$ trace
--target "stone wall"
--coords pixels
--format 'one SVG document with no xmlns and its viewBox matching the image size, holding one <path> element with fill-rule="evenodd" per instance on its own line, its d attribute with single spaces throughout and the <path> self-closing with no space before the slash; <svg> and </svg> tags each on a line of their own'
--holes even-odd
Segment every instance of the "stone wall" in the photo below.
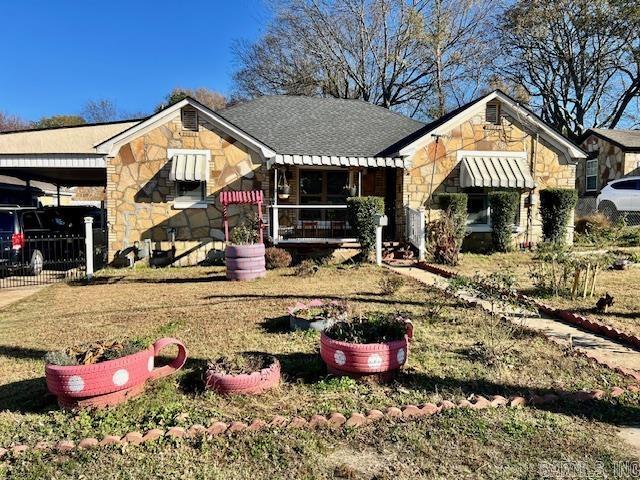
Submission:
<svg viewBox="0 0 640 480">
<path fill-rule="evenodd" d="M 587 152 L 597 157 L 598 161 L 598 169 L 597 186 L 595 191 L 591 192 L 586 192 L 586 160 L 580 160 L 577 167 L 576 178 L 576 186 L 581 196 L 586 195 L 596 195 L 610 181 L 631 175 L 640 175 L 640 153 L 634 152 L 626 152 L 616 145 L 596 135 L 589 135 L 582 144 L 582 148 Z"/>
<path fill-rule="evenodd" d="M 112 261 L 135 245 L 144 246 L 146 240 L 150 240 L 152 249 L 166 250 L 170 249 L 169 238 L 169 229 L 175 229 L 177 265 L 194 264 L 204 261 L 213 250 L 222 248 L 224 239 L 222 210 L 217 194 L 223 189 L 246 190 L 268 188 L 268 179 L 261 158 L 243 145 L 201 120 L 197 132 L 183 130 L 179 113 L 175 118 L 122 146 L 116 156 L 109 160 L 107 168 L 107 204 L 109 228 L 109 257 Z M 209 150 L 211 154 L 206 195 L 207 208 L 174 209 L 175 184 L 169 180 L 171 165 L 167 152 L 167 148 Z M 235 206 L 229 209 L 232 226 L 256 212 L 255 208 Z"/>
<path fill-rule="evenodd" d="M 526 152 L 527 163 L 532 166 L 533 176 L 537 186 L 533 192 L 533 207 L 528 204 L 529 192 L 523 190 L 521 198 L 520 225 L 521 232 L 516 236 L 516 242 L 530 241 L 538 243 L 541 239 L 541 225 L 538 202 L 539 190 L 550 187 L 575 188 L 575 165 L 569 163 L 564 155 L 545 141 L 536 139 L 535 134 L 519 124 L 514 120 L 503 117 L 500 125 L 491 124 L 484 121 L 484 115 L 479 114 L 456 126 L 437 142 L 430 142 L 426 148 L 421 148 L 413 155 L 411 168 L 405 172 L 403 180 L 403 204 L 414 208 L 425 207 L 427 218 L 435 220 L 440 212 L 434 199 L 439 193 L 450 192 L 462 192 L 460 185 L 460 165 L 458 159 L 458 151 L 501 151 Z M 398 232 L 403 232 L 404 212 L 400 207 L 397 211 Z"/>
</svg>

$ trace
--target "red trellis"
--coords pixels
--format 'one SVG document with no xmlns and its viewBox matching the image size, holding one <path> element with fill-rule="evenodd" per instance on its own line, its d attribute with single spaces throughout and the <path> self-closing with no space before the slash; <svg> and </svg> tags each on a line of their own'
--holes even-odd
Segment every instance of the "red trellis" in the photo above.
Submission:
<svg viewBox="0 0 640 480">
<path fill-rule="evenodd" d="M 261 190 L 256 190 L 252 191 L 224 191 L 220 193 L 220 200 L 223 206 L 224 229 L 225 233 L 225 240 L 229 242 L 228 208 L 227 210 L 228 205 L 256 205 L 258 209 L 259 235 L 259 239 L 260 243 L 263 243 L 263 222 L 262 215 L 263 193 Z"/>
</svg>

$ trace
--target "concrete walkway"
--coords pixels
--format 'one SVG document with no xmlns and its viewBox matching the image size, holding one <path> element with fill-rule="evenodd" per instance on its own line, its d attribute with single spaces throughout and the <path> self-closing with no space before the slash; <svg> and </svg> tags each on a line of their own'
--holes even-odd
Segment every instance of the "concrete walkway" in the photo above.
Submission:
<svg viewBox="0 0 640 480">
<path fill-rule="evenodd" d="M 35 286 L 31 286 L 21 287 L 12 288 L 0 289 L 0 308 L 3 308 L 11 304 L 24 299 L 36 293 L 44 288 L 49 285 L 39 285 Z"/>
<path fill-rule="evenodd" d="M 627 368 L 640 371 L 640 352 L 625 345 L 590 332 L 584 331 L 545 314 L 536 315 L 526 310 L 507 306 L 502 313 L 512 321 L 531 329 L 542 332 L 545 336 L 557 340 L 562 344 L 569 345 L 569 337 L 574 347 L 587 351 L 600 361 L 608 361 Z M 427 285 L 431 285 L 441 289 L 446 289 L 450 282 L 446 278 L 425 270 L 409 266 L 395 266 L 385 265 L 390 269 L 398 273 L 415 279 Z M 632 448 L 635 455 L 640 459 L 640 426 L 619 427 L 619 436 Z M 488 306 L 489 302 L 481 300 L 462 290 L 458 292 L 460 298 L 467 300 L 473 300 Z"/>
</svg>

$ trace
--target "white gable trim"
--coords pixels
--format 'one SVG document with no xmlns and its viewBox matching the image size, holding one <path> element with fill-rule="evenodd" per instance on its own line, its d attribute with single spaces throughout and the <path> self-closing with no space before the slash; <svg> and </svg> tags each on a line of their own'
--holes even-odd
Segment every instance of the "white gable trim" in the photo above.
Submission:
<svg viewBox="0 0 640 480">
<path fill-rule="evenodd" d="M 243 143 L 244 145 L 260 154 L 265 158 L 271 158 L 275 156 L 275 152 L 268 147 L 235 126 L 210 109 L 189 98 L 187 98 L 163 110 L 134 126 L 115 136 L 95 146 L 98 153 L 107 155 L 109 157 L 114 157 L 122 145 L 175 118 L 180 115 L 180 109 L 187 105 L 190 105 L 197 109 L 208 121 L 228 135 Z"/>
<path fill-rule="evenodd" d="M 468 120 L 484 110 L 486 104 L 496 99 L 501 102 L 502 113 L 508 113 L 523 124 L 530 124 L 551 144 L 566 153 L 567 157 L 571 159 L 577 159 L 586 158 L 585 153 L 568 140 L 551 128 L 544 122 L 537 118 L 509 97 L 499 91 L 495 91 L 456 115 L 441 125 L 428 132 L 410 144 L 400 150 L 399 156 L 409 156 L 434 141 L 438 135 L 444 135 L 456 126 Z"/>
</svg>

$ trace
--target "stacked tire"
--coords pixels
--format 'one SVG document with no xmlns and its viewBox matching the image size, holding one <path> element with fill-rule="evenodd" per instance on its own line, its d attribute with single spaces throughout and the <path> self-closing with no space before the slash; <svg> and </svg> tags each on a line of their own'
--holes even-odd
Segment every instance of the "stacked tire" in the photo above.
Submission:
<svg viewBox="0 0 640 480">
<path fill-rule="evenodd" d="M 250 245 L 227 245 L 225 249 L 226 267 L 226 275 L 227 279 L 237 281 L 246 281 L 264 277 L 266 275 L 265 252 L 265 248 L 264 244 L 252 244 Z"/>
</svg>

